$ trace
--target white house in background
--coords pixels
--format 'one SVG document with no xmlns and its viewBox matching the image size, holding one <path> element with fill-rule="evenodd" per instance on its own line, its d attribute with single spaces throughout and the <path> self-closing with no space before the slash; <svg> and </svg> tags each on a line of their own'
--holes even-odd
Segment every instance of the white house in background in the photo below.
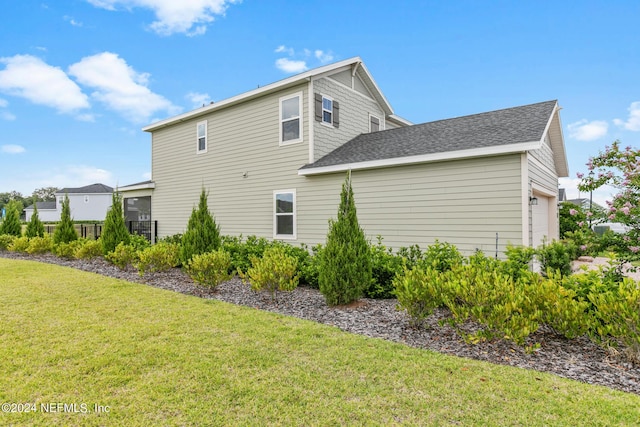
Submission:
<svg viewBox="0 0 640 427">
<path fill-rule="evenodd" d="M 213 104 L 148 125 L 142 130 L 151 133 L 151 181 L 120 187 L 126 204 L 144 199 L 159 237 L 183 232 L 202 188 L 209 192 L 208 204 L 224 234 L 258 236 L 311 245 L 325 242 L 329 218 L 335 217 L 346 172 L 350 170 L 360 223 L 370 240 L 381 234 L 386 245 L 395 248 L 417 244 L 424 247 L 438 239 L 454 244 L 467 255 L 479 249 L 488 253 L 503 253 L 507 244 L 537 246 L 544 238 L 558 238 L 558 176 L 568 176 L 559 106 L 556 100 L 415 125 L 397 116 L 360 58 L 356 57 L 308 71 Z M 131 208 L 131 216 L 140 212 Z"/>
<path fill-rule="evenodd" d="M 98 183 L 78 188 L 65 188 L 55 193 L 56 200 L 49 202 L 37 202 L 38 214 L 41 221 L 60 221 L 62 210 L 62 204 L 64 200 L 65 194 L 69 196 L 69 204 L 71 212 L 71 216 L 74 221 L 104 221 L 107 212 L 111 205 L 113 188 L 103 184 Z M 33 213 L 33 205 L 25 207 L 26 221 L 30 220 Z"/>
</svg>

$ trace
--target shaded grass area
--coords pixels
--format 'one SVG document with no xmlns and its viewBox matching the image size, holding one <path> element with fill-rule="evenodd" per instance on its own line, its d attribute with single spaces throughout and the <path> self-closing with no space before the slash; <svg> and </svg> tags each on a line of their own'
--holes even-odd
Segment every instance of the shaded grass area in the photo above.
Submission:
<svg viewBox="0 0 640 427">
<path fill-rule="evenodd" d="M 337 328 L 244 307 L 187 296 L 67 268 L 34 262 L 0 259 L 0 402 L 35 403 L 38 413 L 0 413 L 0 425 L 389 425 L 633 425 L 640 422 L 640 396 L 567 380 L 548 374 L 453 357 L 341 332 Z M 42 413 L 41 403 L 86 404 L 88 413 L 61 412 Z M 109 412 L 94 413 L 94 403 L 109 408 Z"/>
</svg>

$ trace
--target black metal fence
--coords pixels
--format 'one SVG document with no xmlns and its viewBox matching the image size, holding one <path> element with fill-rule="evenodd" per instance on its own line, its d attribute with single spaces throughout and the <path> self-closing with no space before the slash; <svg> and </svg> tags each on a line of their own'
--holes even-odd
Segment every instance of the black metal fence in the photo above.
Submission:
<svg viewBox="0 0 640 427">
<path fill-rule="evenodd" d="M 143 236 L 151 242 L 153 237 L 153 241 L 157 241 L 157 221 L 128 221 L 126 222 L 128 230 L 132 234 L 137 234 Z M 97 239 L 101 236 L 103 228 L 103 224 L 101 223 L 88 224 L 82 223 L 75 223 L 74 227 L 78 233 L 78 235 L 84 238 Z M 54 234 L 57 224 L 45 224 L 45 231 L 50 234 Z"/>
<path fill-rule="evenodd" d="M 143 236 L 151 242 L 153 237 L 153 241 L 157 241 L 157 221 L 127 221 L 128 229 L 131 234 L 137 234 Z"/>
<path fill-rule="evenodd" d="M 80 223 L 74 223 L 74 227 L 79 236 L 83 238 L 90 238 L 96 240 L 101 236 L 103 224 L 99 223 L 90 224 Z M 54 233 L 57 226 L 56 224 L 45 224 L 45 231 L 50 234 Z"/>
</svg>

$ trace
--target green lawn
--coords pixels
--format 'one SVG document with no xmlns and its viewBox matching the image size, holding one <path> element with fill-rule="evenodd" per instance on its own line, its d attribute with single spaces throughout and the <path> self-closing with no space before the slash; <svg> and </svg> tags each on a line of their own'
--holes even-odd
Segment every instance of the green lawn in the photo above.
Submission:
<svg viewBox="0 0 640 427">
<path fill-rule="evenodd" d="M 0 425 L 125 425 L 129 426 L 206 425 L 531 425 L 637 425 L 640 421 L 640 396 L 567 380 L 547 374 L 452 357 L 341 332 L 337 328 L 215 301 L 210 301 L 57 266 L 0 258 L 0 403 L 34 403 L 38 413 L 0 413 Z M 42 405 L 55 403 L 68 404 L 67 410 L 82 411 L 86 404 L 87 413 L 64 412 L 44 413 Z M 93 413 L 95 403 L 108 408 L 109 412 Z"/>
</svg>

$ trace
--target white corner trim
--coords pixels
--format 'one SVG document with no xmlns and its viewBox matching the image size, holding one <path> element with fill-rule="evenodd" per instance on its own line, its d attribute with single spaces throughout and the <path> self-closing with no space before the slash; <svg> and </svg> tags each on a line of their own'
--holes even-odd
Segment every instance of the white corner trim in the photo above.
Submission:
<svg viewBox="0 0 640 427">
<path fill-rule="evenodd" d="M 369 169 L 394 166 L 424 163 L 439 161 L 469 158 L 523 152 L 534 149 L 540 148 L 540 141 L 534 141 L 525 143 L 503 145 L 492 147 L 488 147 L 454 151 L 422 155 L 402 157 L 353 163 L 349 163 L 315 168 L 299 169 L 297 174 L 303 176 L 347 171 L 348 169 L 355 170 Z"/>
<path fill-rule="evenodd" d="M 529 154 L 525 152 L 521 154 L 521 202 L 522 240 L 522 246 L 530 246 L 531 244 L 529 233 L 530 207 L 529 202 L 530 193 L 529 184 L 529 165 L 528 158 Z"/>
<path fill-rule="evenodd" d="M 314 126 L 315 122 L 314 101 L 314 82 L 312 78 L 308 84 L 308 112 L 307 116 L 308 124 L 309 155 L 309 163 L 313 163 L 315 161 L 314 154 Z"/>
</svg>

